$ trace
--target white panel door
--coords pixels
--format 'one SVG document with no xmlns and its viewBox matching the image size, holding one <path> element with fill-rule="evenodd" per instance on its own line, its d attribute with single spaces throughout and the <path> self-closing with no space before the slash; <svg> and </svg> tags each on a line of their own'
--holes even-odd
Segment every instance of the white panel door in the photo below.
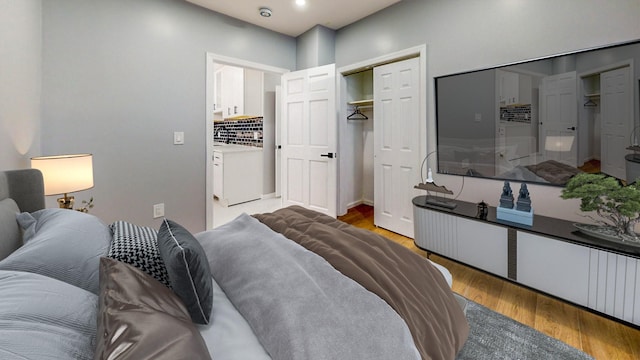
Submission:
<svg viewBox="0 0 640 360">
<path fill-rule="evenodd" d="M 545 160 L 555 160 L 573 166 L 577 166 L 577 92 L 576 71 L 543 78 L 541 86 L 540 109 L 539 146 L 540 152 L 543 152 Z M 562 143 L 572 142 L 569 150 L 563 148 Z"/>
<path fill-rule="evenodd" d="M 282 76 L 281 152 L 282 198 L 284 206 L 299 205 L 335 217 L 337 201 L 337 161 L 336 157 L 337 139 L 337 116 L 335 108 L 335 64 L 288 73 Z"/>
<path fill-rule="evenodd" d="M 626 180 L 626 173 L 624 157 L 627 153 L 625 148 L 630 144 L 630 135 L 633 129 L 632 94 L 629 67 L 625 67 L 618 69 L 601 73 L 601 170 L 602 172 L 620 179 Z"/>
<path fill-rule="evenodd" d="M 420 182 L 420 126 L 419 111 L 420 107 L 419 72 L 419 58 L 415 58 L 380 66 L 374 68 L 374 221 L 375 225 L 412 238 L 414 230 L 413 219 L 412 199 L 415 195 L 413 187 Z"/>
</svg>

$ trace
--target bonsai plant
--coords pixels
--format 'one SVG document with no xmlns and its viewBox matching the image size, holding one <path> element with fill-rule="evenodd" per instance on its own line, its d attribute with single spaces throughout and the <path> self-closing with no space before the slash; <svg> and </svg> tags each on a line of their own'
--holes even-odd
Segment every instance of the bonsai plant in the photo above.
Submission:
<svg viewBox="0 0 640 360">
<path fill-rule="evenodd" d="M 584 212 L 595 212 L 598 218 L 589 215 L 585 215 L 593 220 L 598 224 L 614 231 L 617 238 L 623 241 L 640 242 L 638 235 L 634 230 L 635 226 L 640 220 L 640 186 L 637 182 L 629 185 L 624 186 L 615 178 L 602 174 L 580 173 L 571 178 L 562 192 L 561 197 L 565 199 L 577 198 L 581 199 L 580 210 Z"/>
</svg>

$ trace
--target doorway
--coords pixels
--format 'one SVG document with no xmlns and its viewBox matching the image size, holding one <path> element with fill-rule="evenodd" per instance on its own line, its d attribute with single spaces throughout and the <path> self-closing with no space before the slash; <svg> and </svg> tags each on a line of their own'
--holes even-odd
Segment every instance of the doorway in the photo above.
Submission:
<svg viewBox="0 0 640 360">
<path fill-rule="evenodd" d="M 414 133 L 418 135 L 417 144 L 418 159 L 415 166 L 419 167 L 421 160 L 425 158 L 428 144 L 427 137 L 435 138 L 435 124 L 427 124 L 427 83 L 426 44 L 338 68 L 338 99 L 339 119 L 338 123 L 340 164 L 339 165 L 338 214 L 345 214 L 349 208 L 362 204 L 373 205 L 375 211 L 376 201 L 374 191 L 376 181 L 382 181 L 374 173 L 374 139 L 376 130 L 372 124 L 375 117 L 384 115 L 374 113 L 373 84 L 373 68 L 417 57 L 419 75 L 417 81 L 418 93 L 417 120 L 417 128 Z M 410 210 L 412 197 L 421 194 L 412 187 L 419 182 L 422 174 L 418 174 L 401 186 L 398 191 L 393 190 L 393 196 L 403 196 L 398 202 L 406 205 Z M 406 227 L 406 236 L 413 237 L 412 224 Z M 412 222 L 412 214 L 409 214 L 402 220 Z M 360 113 L 362 120 L 353 114 L 357 111 Z M 367 82 L 371 86 L 371 90 L 367 91 Z M 405 230 L 390 230 L 401 233 Z"/>
<path fill-rule="evenodd" d="M 206 226 L 208 230 L 233 218 L 243 212 L 251 213 L 272 211 L 278 204 L 275 187 L 276 157 L 275 135 L 276 131 L 276 88 L 280 82 L 280 77 L 290 70 L 215 54 L 206 53 L 206 108 L 205 112 L 206 130 Z M 229 206 L 222 206 L 214 201 L 214 139 L 216 135 L 214 128 L 214 121 L 226 118 L 242 118 L 247 110 L 252 113 L 263 112 L 264 127 L 261 133 L 262 159 L 261 163 L 264 176 L 260 200 Z M 216 75 L 220 76 L 221 66 L 226 66 L 248 70 L 249 76 L 260 79 L 262 89 L 255 94 L 257 88 L 252 86 L 247 90 L 255 93 L 250 96 L 259 96 L 260 100 L 257 111 L 255 106 L 249 106 L 245 111 L 242 105 L 225 106 L 221 113 L 221 88 L 216 89 L 216 84 L 220 84 L 220 78 L 216 83 Z M 220 135 L 228 139 L 229 135 L 225 133 Z M 256 136 L 256 130 L 250 133 Z M 224 112 L 229 108 L 228 114 Z"/>
</svg>

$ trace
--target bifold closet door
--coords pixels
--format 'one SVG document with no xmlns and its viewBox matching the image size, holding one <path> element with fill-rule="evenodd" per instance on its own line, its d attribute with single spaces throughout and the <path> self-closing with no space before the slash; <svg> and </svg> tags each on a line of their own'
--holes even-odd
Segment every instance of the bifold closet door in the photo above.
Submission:
<svg viewBox="0 0 640 360">
<path fill-rule="evenodd" d="M 601 168 L 602 172 L 620 179 L 635 180 L 626 178 L 626 166 L 624 158 L 627 153 L 626 147 L 631 144 L 630 135 L 633 131 L 633 85 L 630 79 L 630 69 L 629 66 L 602 73 L 600 77 L 601 91 L 601 127 L 600 131 L 601 141 Z"/>
<path fill-rule="evenodd" d="M 375 225 L 412 238 L 414 233 L 412 199 L 415 195 L 413 187 L 420 182 L 420 119 L 419 58 L 414 58 L 379 66 L 374 68 L 374 221 Z"/>
</svg>

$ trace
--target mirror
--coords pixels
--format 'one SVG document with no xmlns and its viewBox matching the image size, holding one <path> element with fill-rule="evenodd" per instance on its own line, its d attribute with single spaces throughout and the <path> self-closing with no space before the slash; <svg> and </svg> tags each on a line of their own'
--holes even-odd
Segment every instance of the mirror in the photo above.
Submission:
<svg viewBox="0 0 640 360">
<path fill-rule="evenodd" d="M 437 172 L 443 174 L 460 175 L 563 186 L 572 176 L 580 172 L 601 172 L 627 181 L 628 166 L 640 166 L 640 148 L 633 148 L 640 140 L 640 135 L 636 136 L 639 103 L 638 90 L 640 69 L 635 65 L 640 59 L 640 41 L 622 44 L 487 69 L 444 76 L 435 78 L 437 147 Z M 638 150 L 638 163 L 632 162 L 635 158 L 633 150 Z"/>
</svg>

